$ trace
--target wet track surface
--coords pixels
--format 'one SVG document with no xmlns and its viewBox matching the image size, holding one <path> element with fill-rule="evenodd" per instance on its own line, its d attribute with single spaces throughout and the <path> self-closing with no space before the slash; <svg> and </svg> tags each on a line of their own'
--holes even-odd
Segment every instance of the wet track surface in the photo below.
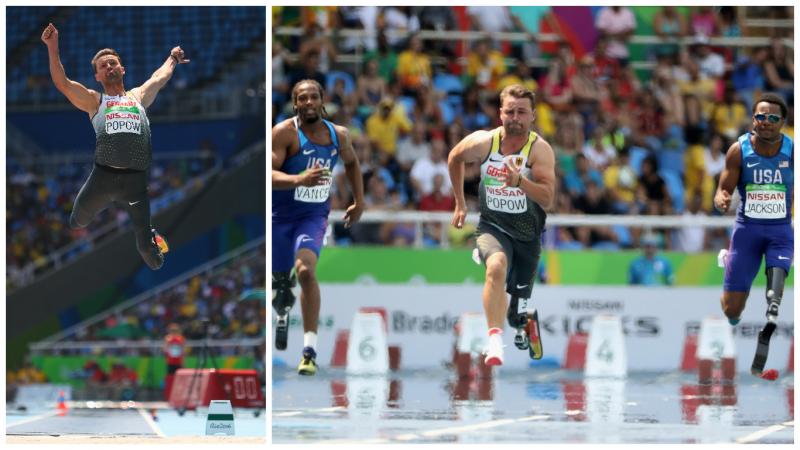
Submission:
<svg viewBox="0 0 800 450">
<path fill-rule="evenodd" d="M 538 368 L 524 371 L 498 371 L 493 377 L 458 380 L 454 372 L 444 368 L 395 372 L 386 377 L 349 377 L 341 370 L 324 370 L 314 377 L 301 377 L 285 367 L 274 367 L 273 372 L 273 400 L 272 439 L 273 443 L 445 443 L 698 443 L 794 443 L 793 412 L 794 394 L 792 373 L 771 383 L 740 372 L 732 385 L 699 386 L 696 374 L 670 373 L 632 373 L 625 379 L 585 379 L 580 372 Z"/>
</svg>

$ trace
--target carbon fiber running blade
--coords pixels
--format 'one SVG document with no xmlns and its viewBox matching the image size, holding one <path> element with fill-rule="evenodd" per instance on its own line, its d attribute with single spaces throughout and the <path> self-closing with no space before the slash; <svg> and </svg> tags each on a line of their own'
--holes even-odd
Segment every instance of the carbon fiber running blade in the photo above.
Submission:
<svg viewBox="0 0 800 450">
<path fill-rule="evenodd" d="M 543 350 L 538 320 L 538 312 L 534 310 L 528 313 L 528 320 L 526 326 L 526 330 L 530 339 L 529 350 L 529 355 L 531 359 L 538 360 L 543 357 Z"/>
<path fill-rule="evenodd" d="M 768 322 L 759 333 L 758 338 L 758 342 L 753 362 L 751 366 L 751 373 L 757 376 L 761 376 L 767 360 L 769 349 L 769 345 L 771 337 L 776 328 L 776 324 L 773 322 Z"/>
<path fill-rule="evenodd" d="M 284 350 L 287 348 L 288 338 L 288 315 L 281 318 L 280 316 L 278 319 L 275 328 L 275 346 L 277 350 Z"/>
</svg>

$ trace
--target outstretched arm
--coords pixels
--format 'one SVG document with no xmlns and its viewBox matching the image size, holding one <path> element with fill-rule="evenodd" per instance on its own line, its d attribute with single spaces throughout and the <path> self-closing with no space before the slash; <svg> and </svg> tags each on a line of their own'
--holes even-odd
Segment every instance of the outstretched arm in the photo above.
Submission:
<svg viewBox="0 0 800 450">
<path fill-rule="evenodd" d="M 172 49 L 170 55 L 160 68 L 156 70 L 148 80 L 140 86 L 131 90 L 132 94 L 136 96 L 145 108 L 149 107 L 154 101 L 158 93 L 166 84 L 173 74 L 175 67 L 179 64 L 189 63 L 191 61 L 185 58 L 184 52 L 179 46 Z"/>
<path fill-rule="evenodd" d="M 87 88 L 80 83 L 68 79 L 60 59 L 58 37 L 58 31 L 51 22 L 43 32 L 41 38 L 48 48 L 49 66 L 51 77 L 57 89 L 77 108 L 88 113 L 91 117 L 96 111 L 99 103 L 100 97 L 97 92 Z"/>
</svg>

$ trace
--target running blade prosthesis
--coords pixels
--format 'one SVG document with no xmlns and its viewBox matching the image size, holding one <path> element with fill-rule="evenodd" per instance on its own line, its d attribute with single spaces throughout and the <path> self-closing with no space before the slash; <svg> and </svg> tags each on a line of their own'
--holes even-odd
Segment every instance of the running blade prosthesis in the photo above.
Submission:
<svg viewBox="0 0 800 450">
<path fill-rule="evenodd" d="M 536 360 L 541 359 L 543 355 L 543 350 L 540 335 L 538 319 L 538 311 L 534 309 L 532 312 L 528 312 L 523 325 L 518 328 L 514 339 L 514 343 L 517 348 L 521 350 L 528 350 L 530 358 Z"/>
<path fill-rule="evenodd" d="M 758 338 L 758 342 L 753 362 L 751 366 L 751 373 L 755 376 L 772 381 L 776 380 L 779 376 L 779 372 L 775 369 L 771 369 L 764 371 L 764 367 L 768 356 L 770 339 L 776 328 L 776 323 L 772 321 L 768 321 L 764 327 L 759 333 Z"/>
</svg>

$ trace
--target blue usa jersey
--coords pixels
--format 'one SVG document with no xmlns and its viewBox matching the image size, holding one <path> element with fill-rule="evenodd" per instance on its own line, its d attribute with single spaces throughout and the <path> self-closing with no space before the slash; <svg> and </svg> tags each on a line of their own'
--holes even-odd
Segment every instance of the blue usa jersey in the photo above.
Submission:
<svg viewBox="0 0 800 450">
<path fill-rule="evenodd" d="M 331 179 L 327 178 L 324 184 L 312 187 L 301 186 L 288 190 L 273 190 L 272 203 L 273 221 L 286 222 L 309 216 L 323 216 L 327 217 L 330 211 L 330 201 Z M 291 175 L 300 174 L 315 167 L 322 167 L 332 170 L 338 160 L 339 144 L 332 122 L 322 119 L 331 134 L 331 145 L 323 145 L 312 142 L 301 130 L 296 116 L 294 120 L 299 140 L 299 151 L 286 159 L 281 167 L 275 169 Z"/>
<path fill-rule="evenodd" d="M 742 156 L 741 161 L 741 170 L 737 189 L 742 200 L 737 211 L 737 221 L 745 223 L 774 224 L 783 224 L 791 222 L 791 207 L 793 199 L 793 140 L 787 136 L 782 135 L 782 144 L 779 152 L 774 157 L 765 157 L 756 153 L 750 141 L 750 132 L 739 137 Z"/>
</svg>

